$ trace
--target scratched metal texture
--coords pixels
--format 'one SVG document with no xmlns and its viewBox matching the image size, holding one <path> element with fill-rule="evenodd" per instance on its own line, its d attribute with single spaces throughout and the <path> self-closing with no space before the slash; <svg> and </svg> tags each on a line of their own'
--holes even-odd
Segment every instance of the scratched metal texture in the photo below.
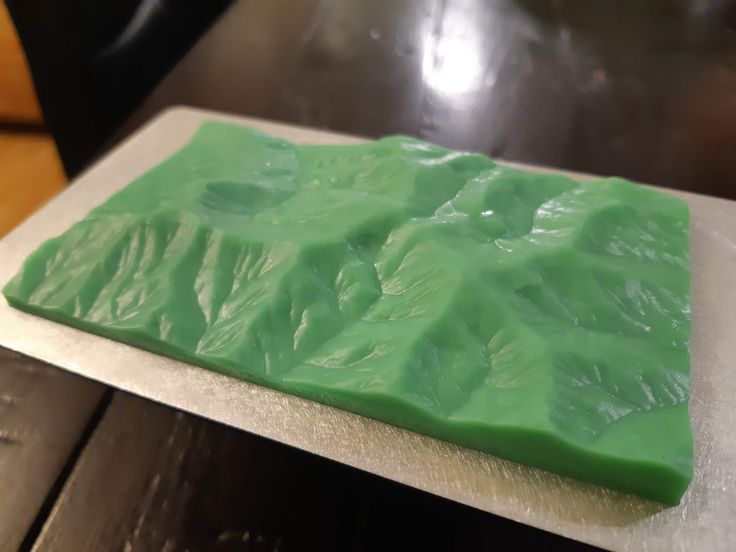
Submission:
<svg viewBox="0 0 736 552">
<path fill-rule="evenodd" d="M 731 403 L 736 394 L 736 320 L 736 293 L 731 276 L 736 273 L 736 202 L 673 191 L 690 203 L 692 222 L 691 244 L 693 321 L 691 415 L 695 437 L 695 477 L 681 504 L 672 508 L 499 459 L 340 410 L 241 381 L 14 310 L 0 299 L 0 344 L 62 368 L 160 402 L 257 434 L 467 505 L 601 547 L 617 550 L 730 550 L 736 548 L 736 415 Z M 75 183 L 0 242 L 0 285 L 15 273 L 25 257 L 43 241 L 59 234 L 133 179 L 183 146 L 205 119 L 235 121 L 299 143 L 357 143 L 360 138 L 186 108 L 174 108 L 162 114 L 84 174 Z"/>
</svg>

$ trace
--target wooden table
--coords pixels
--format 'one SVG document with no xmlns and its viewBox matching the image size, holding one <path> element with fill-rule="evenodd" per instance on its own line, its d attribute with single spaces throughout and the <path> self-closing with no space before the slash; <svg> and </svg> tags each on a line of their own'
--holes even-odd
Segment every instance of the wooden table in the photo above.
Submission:
<svg viewBox="0 0 736 552">
<path fill-rule="evenodd" d="M 449 146 L 480 151 L 505 158 L 606 174 L 618 174 L 658 184 L 735 198 L 736 75 L 731 68 L 736 58 L 735 14 L 721 3 L 657 2 L 555 2 L 460 0 L 402 1 L 345 0 L 340 2 L 257 0 L 236 3 L 179 64 L 121 130 L 120 138 L 164 107 L 180 103 L 288 121 L 369 136 L 397 133 L 411 134 Z M 485 549 L 500 540 L 516 545 L 541 547 L 559 544 L 560 538 L 458 505 L 301 452 L 121 393 L 4 350 L 0 355 L 0 537 L 0 550 L 367 550 L 388 548 Z M 568 548 L 587 548 L 567 541 Z"/>
</svg>

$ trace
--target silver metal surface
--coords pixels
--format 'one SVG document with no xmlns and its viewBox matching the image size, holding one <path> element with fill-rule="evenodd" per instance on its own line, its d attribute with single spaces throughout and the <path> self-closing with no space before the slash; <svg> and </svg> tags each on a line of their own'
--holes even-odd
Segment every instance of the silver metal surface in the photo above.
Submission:
<svg viewBox="0 0 736 552">
<path fill-rule="evenodd" d="M 139 395 L 257 434 L 261 435 L 467 505 L 598 546 L 618 550 L 736 550 L 736 417 L 732 402 L 736 396 L 736 249 L 736 202 L 672 191 L 690 203 L 692 218 L 692 275 L 693 327 L 691 411 L 696 443 L 696 475 L 680 506 L 672 508 L 529 468 L 343 411 L 241 381 L 14 310 L 0 299 L 0 344 L 65 369 Z M 45 240 L 59 234 L 116 191 L 185 144 L 206 118 L 240 122 L 280 137 L 303 143 L 357 143 L 359 138 L 178 107 L 163 114 L 89 170 L 60 195 L 0 242 L 0 285 L 10 279 L 27 255 Z"/>
</svg>

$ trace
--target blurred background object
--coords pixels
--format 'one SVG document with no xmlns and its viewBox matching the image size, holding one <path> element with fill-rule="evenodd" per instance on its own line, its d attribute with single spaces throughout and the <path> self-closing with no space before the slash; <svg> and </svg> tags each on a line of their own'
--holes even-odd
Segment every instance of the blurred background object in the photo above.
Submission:
<svg viewBox="0 0 736 552">
<path fill-rule="evenodd" d="M 83 0 L 9 0 L 0 6 L 0 237 L 6 233 L 42 204 L 64 188 L 67 175 L 74 177 L 100 152 L 115 130 L 231 1 L 215 0 L 185 3 L 168 0 L 114 0 L 103 2 Z M 18 33 L 22 39 L 25 55 L 18 39 Z"/>
<path fill-rule="evenodd" d="M 42 123 L 43 118 L 37 100 L 24 55 L 13 26 L 12 22 L 4 4 L 0 4 L 0 120 L 5 123 L 28 123 L 38 125 Z"/>
<path fill-rule="evenodd" d="M 67 175 L 75 175 L 96 155 L 113 130 L 121 123 L 230 2 L 230 0 L 201 0 L 193 2 L 182 2 L 174 0 L 110 0 L 103 2 L 92 0 L 6 0 L 7 4 L 25 49 L 47 125 L 57 142 Z"/>
<path fill-rule="evenodd" d="M 5 5 L 0 3 L 0 238 L 4 235 L 41 204 L 63 189 L 66 179 L 62 170 L 53 138 L 42 129 L 43 119 L 36 97 L 24 55 Z"/>
</svg>

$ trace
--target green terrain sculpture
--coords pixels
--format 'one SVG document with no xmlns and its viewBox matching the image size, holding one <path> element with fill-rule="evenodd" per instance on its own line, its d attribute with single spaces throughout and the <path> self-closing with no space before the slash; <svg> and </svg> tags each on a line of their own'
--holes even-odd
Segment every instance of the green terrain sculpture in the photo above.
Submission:
<svg viewBox="0 0 736 552">
<path fill-rule="evenodd" d="M 671 504 L 678 503 L 692 476 L 692 438 L 688 414 L 690 320 L 688 210 L 683 200 L 618 179 L 578 182 L 562 176 L 520 171 L 498 165 L 484 156 L 458 153 L 402 136 L 351 146 L 295 145 L 238 125 L 205 123 L 189 145 L 130 184 L 66 232 L 37 249 L 3 291 L 12 307 L 211 369 L 543 469 Z"/>
</svg>

